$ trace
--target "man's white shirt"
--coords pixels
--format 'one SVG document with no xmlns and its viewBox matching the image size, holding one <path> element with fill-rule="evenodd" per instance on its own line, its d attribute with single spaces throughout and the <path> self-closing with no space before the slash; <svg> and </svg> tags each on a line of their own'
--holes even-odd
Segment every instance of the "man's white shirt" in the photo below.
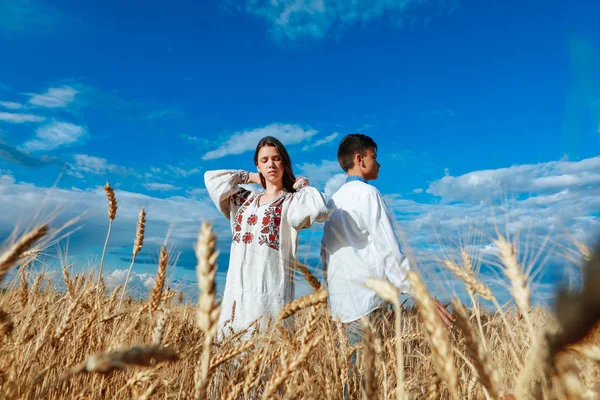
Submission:
<svg viewBox="0 0 600 400">
<path fill-rule="evenodd" d="M 339 318 L 344 324 L 356 320 L 385 304 L 372 290 L 366 288 L 362 285 L 369 277 L 389 281 L 403 293 L 410 294 L 410 284 L 406 278 L 409 267 L 408 259 L 404 256 L 394 232 L 391 218 L 383 197 L 375 187 L 360 181 L 346 182 L 333 196 L 328 203 L 331 214 L 324 226 L 324 234 L 321 244 L 321 256 L 329 292 L 329 302 L 333 318 Z"/>
</svg>

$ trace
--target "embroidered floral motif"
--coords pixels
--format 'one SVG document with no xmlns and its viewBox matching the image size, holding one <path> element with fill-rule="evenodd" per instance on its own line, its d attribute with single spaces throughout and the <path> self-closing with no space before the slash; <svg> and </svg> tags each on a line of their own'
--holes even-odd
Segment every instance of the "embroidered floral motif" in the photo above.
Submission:
<svg viewBox="0 0 600 400">
<path fill-rule="evenodd" d="M 281 222 L 282 206 L 285 199 L 285 195 L 268 207 L 265 211 L 265 217 L 263 217 L 262 224 L 261 234 L 259 238 L 259 245 L 265 245 L 275 250 L 279 250 L 280 243 L 279 238 L 279 233 Z"/>
<path fill-rule="evenodd" d="M 252 226 L 256 224 L 258 220 L 258 216 L 255 214 L 253 214 L 249 216 L 247 222 L 250 226 Z"/>
<path fill-rule="evenodd" d="M 244 213 L 249 206 L 253 203 L 254 197 L 248 198 L 251 193 L 250 191 L 244 191 L 248 193 L 239 195 L 239 197 L 244 199 L 236 215 L 234 223 L 233 232 L 233 240 L 239 243 L 241 240 L 241 236 L 242 224 L 244 216 Z M 237 193 L 232 195 L 232 199 L 237 194 Z M 238 193 L 242 193 L 241 189 Z M 236 201 L 241 201 L 240 199 Z"/>
<path fill-rule="evenodd" d="M 245 189 L 241 188 L 238 192 L 231 195 L 230 200 L 236 207 L 239 207 L 243 205 L 251 194 L 251 192 Z"/>
<path fill-rule="evenodd" d="M 252 233 L 248 232 L 244 234 L 241 239 L 243 243 L 248 244 L 252 242 L 254 236 Z"/>
</svg>

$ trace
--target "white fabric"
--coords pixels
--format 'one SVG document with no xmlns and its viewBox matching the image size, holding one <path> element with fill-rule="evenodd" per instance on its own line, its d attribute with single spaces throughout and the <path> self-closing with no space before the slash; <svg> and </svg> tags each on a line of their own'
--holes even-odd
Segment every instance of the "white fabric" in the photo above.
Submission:
<svg viewBox="0 0 600 400">
<path fill-rule="evenodd" d="M 409 269 L 408 259 L 403 255 L 393 229 L 391 217 L 381 194 L 375 187 L 360 181 L 351 181 L 343 185 L 332 197 L 328 203 L 331 214 L 324 226 L 324 234 L 321 244 L 321 255 L 329 292 L 329 303 L 333 318 L 339 317 L 340 321 L 345 323 L 354 321 L 386 304 L 373 291 L 361 285 L 370 277 L 389 281 L 403 293 L 410 294 L 410 284 L 406 278 L 406 274 Z"/>
<path fill-rule="evenodd" d="M 230 326 L 236 331 L 242 330 L 262 315 L 261 326 L 265 325 L 270 316 L 276 316 L 285 303 L 294 300 L 294 281 L 295 259 L 299 230 L 310 227 L 314 222 L 323 222 L 328 219 L 329 214 L 324 197 L 315 188 L 306 186 L 293 193 L 285 191 L 278 197 L 258 207 L 258 199 L 262 192 L 254 192 L 238 186 L 246 182 L 248 172 L 233 170 L 206 171 L 204 176 L 206 187 L 211 198 L 224 216 L 230 220 L 233 236 L 219 324 L 220 331 L 229 317 L 233 301 L 237 301 L 234 321 L 224 327 L 228 330 Z"/>
</svg>

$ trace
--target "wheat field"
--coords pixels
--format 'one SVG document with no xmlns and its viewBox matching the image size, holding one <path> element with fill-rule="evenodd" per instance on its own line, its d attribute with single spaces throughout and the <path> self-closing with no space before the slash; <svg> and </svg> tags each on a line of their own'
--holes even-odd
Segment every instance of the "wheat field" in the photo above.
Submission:
<svg viewBox="0 0 600 400">
<path fill-rule="evenodd" d="M 71 276 L 69 265 L 62 268 L 65 291 L 57 291 L 44 273 L 34 273 L 32 267 L 41 250 L 39 246 L 53 230 L 45 223 L 10 241 L 0 257 L 0 281 L 4 288 L 0 297 L 0 398 L 5 399 L 376 399 L 592 399 L 600 397 L 600 329 L 597 323 L 600 313 L 600 301 L 595 290 L 600 287 L 600 258 L 583 245 L 578 246 L 586 265 L 582 267 L 583 284 L 577 292 L 559 293 L 555 310 L 531 306 L 531 292 L 512 243 L 499 234 L 495 240 L 514 301 L 502 307 L 492 292 L 477 276 L 468 253 L 464 251 L 462 262 L 446 260 L 445 267 L 462 281 L 471 301 L 466 305 L 454 298 L 451 309 L 456 319 L 454 328 L 448 330 L 436 315 L 433 302 L 419 273 L 412 270 L 409 277 L 414 289 L 415 306 L 400 304 L 398 291 L 386 282 L 371 280 L 366 284 L 390 304 L 377 324 L 363 319 L 359 339 L 352 341 L 345 326 L 333 320 L 327 309 L 327 291 L 309 269 L 299 263 L 298 270 L 313 288 L 313 292 L 286 305 L 277 318 L 271 318 L 263 329 L 229 333 L 222 341 L 216 327 L 221 312 L 235 319 L 235 310 L 220 309 L 215 292 L 216 257 L 215 238 L 211 225 L 203 222 L 196 245 L 199 303 L 188 305 L 182 294 L 164 286 L 169 253 L 162 247 L 154 287 L 147 299 L 133 300 L 125 295 L 127 283 L 109 292 L 101 276 L 106 245 L 97 271 Z M 143 245 L 146 213 L 140 212 L 130 271 Z M 107 184 L 109 231 L 116 217 L 117 205 L 113 189 Z M 479 304 L 481 298 L 496 304 L 495 312 L 484 310 Z M 2 282 L 9 272 L 14 272 L 12 281 Z"/>
</svg>

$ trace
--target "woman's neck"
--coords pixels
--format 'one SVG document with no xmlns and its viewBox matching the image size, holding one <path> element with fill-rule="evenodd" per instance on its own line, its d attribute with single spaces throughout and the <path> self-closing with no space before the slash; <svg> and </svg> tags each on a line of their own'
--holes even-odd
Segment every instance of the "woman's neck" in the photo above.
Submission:
<svg viewBox="0 0 600 400">
<path fill-rule="evenodd" d="M 280 193 L 284 188 L 283 183 L 278 184 L 274 184 L 268 181 L 266 183 L 266 187 L 264 193 L 270 195 L 276 195 Z"/>
</svg>

